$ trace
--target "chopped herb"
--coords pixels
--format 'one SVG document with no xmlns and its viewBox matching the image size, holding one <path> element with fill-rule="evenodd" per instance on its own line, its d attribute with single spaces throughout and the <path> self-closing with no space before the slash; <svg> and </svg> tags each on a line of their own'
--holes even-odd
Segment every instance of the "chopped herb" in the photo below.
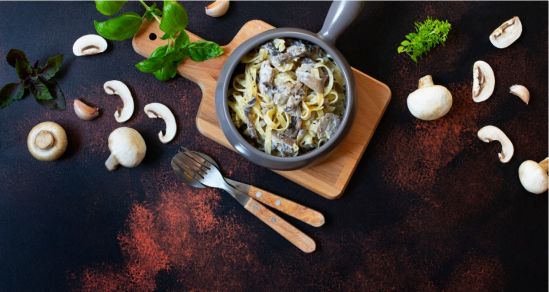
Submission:
<svg viewBox="0 0 549 292">
<path fill-rule="evenodd" d="M 431 49 L 440 44 L 442 44 L 446 41 L 448 34 L 451 29 L 451 25 L 447 20 L 443 21 L 436 19 L 432 19 L 429 17 L 422 22 L 416 22 L 414 25 L 416 31 L 408 34 L 405 36 L 406 40 L 402 41 L 397 50 L 398 53 L 407 53 L 413 61 L 417 63 L 418 59 L 427 54 Z"/>
</svg>

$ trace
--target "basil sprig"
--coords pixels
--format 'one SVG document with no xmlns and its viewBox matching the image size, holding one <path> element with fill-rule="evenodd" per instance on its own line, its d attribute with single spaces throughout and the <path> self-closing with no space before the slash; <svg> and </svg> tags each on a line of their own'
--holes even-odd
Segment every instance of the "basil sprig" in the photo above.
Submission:
<svg viewBox="0 0 549 292">
<path fill-rule="evenodd" d="M 22 51 L 15 49 L 11 49 L 6 56 L 7 61 L 9 65 L 15 68 L 16 73 L 20 80 L 16 83 L 9 83 L 0 89 L 0 108 L 3 108 L 15 101 L 23 99 L 27 93 L 31 93 L 39 103 L 51 109 L 65 109 L 66 105 L 64 96 L 58 84 L 52 79 L 61 67 L 63 59 L 63 55 L 57 55 L 49 58 L 44 66 L 39 66 L 37 61 L 31 66 L 26 56 Z"/>
<path fill-rule="evenodd" d="M 166 45 L 159 47 L 146 59 L 135 65 L 136 68 L 142 72 L 152 74 L 158 79 L 164 81 L 173 78 L 177 73 L 177 67 L 185 58 L 190 58 L 194 61 L 203 61 L 209 59 L 214 58 L 223 54 L 223 50 L 218 44 L 208 41 L 203 41 L 191 42 L 185 30 L 189 21 L 187 13 L 183 6 L 176 1 L 172 0 L 164 0 L 162 10 L 156 7 L 156 4 L 148 5 L 142 0 L 140 2 L 145 9 L 144 15 L 140 16 L 134 12 L 128 12 L 102 22 L 94 21 L 94 25 L 96 30 L 99 34 L 107 39 L 114 40 L 123 40 L 131 38 L 139 31 L 143 19 L 150 21 L 155 20 L 159 23 L 159 27 L 165 34 L 160 38 L 169 42 Z M 118 1 L 96 0 L 96 9 L 101 13 L 105 15 L 111 16 L 119 12 L 126 1 Z"/>
</svg>

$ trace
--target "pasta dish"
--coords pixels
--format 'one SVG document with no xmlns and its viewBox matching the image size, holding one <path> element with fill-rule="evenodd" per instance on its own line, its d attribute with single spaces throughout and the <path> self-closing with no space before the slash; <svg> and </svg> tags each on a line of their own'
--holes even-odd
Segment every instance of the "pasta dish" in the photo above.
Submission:
<svg viewBox="0 0 549 292">
<path fill-rule="evenodd" d="M 252 145 L 269 154 L 282 157 L 291 157 L 303 154 L 319 147 L 331 138 L 338 129 L 345 107 L 345 82 L 340 70 L 333 60 L 317 45 L 300 40 L 286 38 L 269 41 L 240 59 L 243 73 L 234 76 L 229 94 L 229 106 L 234 124 Z"/>
</svg>

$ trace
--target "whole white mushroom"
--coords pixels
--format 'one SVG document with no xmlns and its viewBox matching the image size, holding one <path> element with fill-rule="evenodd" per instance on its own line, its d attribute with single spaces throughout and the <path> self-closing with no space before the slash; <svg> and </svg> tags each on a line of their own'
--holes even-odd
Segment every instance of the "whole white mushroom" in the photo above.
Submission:
<svg viewBox="0 0 549 292">
<path fill-rule="evenodd" d="M 111 153 L 105 164 L 105 165 L 109 171 L 116 169 L 118 165 L 130 168 L 138 166 L 144 158 L 146 153 L 146 144 L 139 132 L 134 129 L 127 127 L 121 127 L 116 129 L 109 135 L 108 142 L 108 146 Z"/>
<path fill-rule="evenodd" d="M 443 86 L 434 84 L 431 75 L 427 75 L 419 79 L 418 89 L 410 94 L 407 99 L 407 106 L 412 115 L 419 119 L 428 121 L 437 119 L 442 117 L 448 113 L 452 105 L 452 96 L 449 90 Z"/>
<path fill-rule="evenodd" d="M 520 181 L 522 185 L 527 191 L 532 193 L 537 194 L 545 193 L 548 189 L 549 180 L 548 169 L 549 157 L 538 163 L 531 160 L 527 160 L 522 163 L 519 168 L 518 172 Z"/>
<path fill-rule="evenodd" d="M 66 149 L 68 142 L 65 130 L 57 123 L 50 121 L 46 121 L 34 126 L 29 133 L 27 139 L 27 147 L 32 156 L 37 159 L 43 161 L 52 161 L 57 159 L 62 156 Z"/>
</svg>

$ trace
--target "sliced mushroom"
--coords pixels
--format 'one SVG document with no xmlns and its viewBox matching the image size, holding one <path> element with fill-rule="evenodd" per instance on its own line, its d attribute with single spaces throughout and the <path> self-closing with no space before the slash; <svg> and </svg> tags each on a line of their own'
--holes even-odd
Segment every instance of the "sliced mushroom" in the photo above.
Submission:
<svg viewBox="0 0 549 292">
<path fill-rule="evenodd" d="M 107 94 L 112 95 L 118 95 L 122 99 L 123 105 L 122 109 L 118 108 L 115 112 L 114 115 L 117 122 L 121 123 L 125 122 L 130 119 L 133 113 L 134 109 L 134 103 L 133 98 L 130 91 L 127 86 L 123 83 L 116 80 L 108 81 L 104 84 L 104 89 Z"/>
<path fill-rule="evenodd" d="M 534 161 L 530 160 L 524 161 L 520 166 L 518 172 L 520 181 L 523 186 L 527 191 L 535 194 L 539 194 L 544 193 L 548 190 L 549 178 L 548 169 L 549 157 L 538 163 Z"/>
<path fill-rule="evenodd" d="M 216 0 L 216 1 L 212 3 L 205 7 L 205 11 L 207 15 L 214 17 L 220 17 L 222 16 L 228 11 L 229 7 L 229 0 Z"/>
<path fill-rule="evenodd" d="M 473 82 L 472 95 L 474 102 L 478 103 L 487 100 L 492 94 L 494 90 L 495 84 L 495 78 L 494 73 L 490 65 L 483 61 L 478 61 L 474 63 L 473 70 Z"/>
<path fill-rule="evenodd" d="M 81 37 L 77 39 L 73 45 L 73 52 L 75 56 L 91 55 L 98 54 L 103 52 L 107 49 L 108 45 L 105 39 L 98 35 L 93 34 L 89 34 Z"/>
<path fill-rule="evenodd" d="M 96 118 L 99 114 L 99 108 L 90 106 L 78 99 L 75 99 L 73 105 L 75 113 L 80 119 L 85 120 L 91 120 Z"/>
<path fill-rule="evenodd" d="M 175 137 L 177 129 L 176 121 L 174 116 L 168 107 L 160 103 L 150 103 L 145 106 L 144 110 L 146 114 L 149 118 L 160 118 L 164 120 L 166 124 L 166 130 L 164 134 L 161 130 L 158 134 L 159 139 L 163 143 L 167 143 L 171 141 Z"/>
<path fill-rule="evenodd" d="M 492 125 L 488 125 L 480 129 L 477 134 L 480 140 L 484 142 L 488 143 L 492 141 L 499 141 L 502 147 L 502 151 L 498 155 L 499 159 L 502 163 L 506 163 L 510 161 L 514 153 L 514 148 L 512 143 L 502 130 Z"/>
<path fill-rule="evenodd" d="M 496 29 L 492 32 L 489 38 L 492 44 L 497 48 L 503 49 L 509 46 L 517 40 L 521 36 L 522 30 L 522 25 L 520 20 L 518 16 L 516 16 L 506 21 Z"/>
<path fill-rule="evenodd" d="M 519 97 L 521 100 L 527 104 L 529 103 L 530 95 L 529 91 L 525 86 L 521 85 L 512 85 L 510 88 L 510 93 L 515 95 Z"/>
<path fill-rule="evenodd" d="M 27 137 L 27 143 L 28 149 L 34 158 L 43 161 L 50 161 L 55 160 L 62 156 L 68 146 L 66 131 L 58 124 L 54 122 L 48 121 L 39 124 L 32 128 Z"/>
</svg>

